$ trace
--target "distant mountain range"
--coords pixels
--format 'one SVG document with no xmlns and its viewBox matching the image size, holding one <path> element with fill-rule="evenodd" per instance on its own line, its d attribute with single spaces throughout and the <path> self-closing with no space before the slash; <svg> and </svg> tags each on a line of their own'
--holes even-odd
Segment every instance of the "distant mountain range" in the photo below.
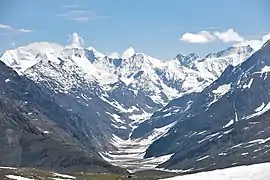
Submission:
<svg viewBox="0 0 270 180">
<path fill-rule="evenodd" d="M 41 42 L 34 43 L 11 50 L 6 51 L 0 58 L 2 62 L 0 79 L 1 89 L 1 112 L 0 121 L 7 125 L 0 126 L 2 135 L 0 152 L 8 152 L 15 159 L 6 164 L 5 158 L 10 158 L 2 153 L 3 160 L 0 165 L 21 166 L 30 166 L 59 169 L 68 167 L 72 170 L 103 171 L 112 171 L 125 172 L 125 170 L 108 164 L 108 162 L 121 167 L 135 170 L 145 163 L 145 169 L 151 164 L 151 168 L 184 169 L 200 170 L 263 161 L 268 158 L 267 149 L 267 115 L 268 91 L 267 76 L 270 65 L 269 43 L 256 53 L 250 46 L 231 47 L 216 53 L 210 53 L 205 57 L 201 57 L 193 53 L 186 55 L 177 54 L 175 58 L 168 60 L 160 60 L 130 48 L 120 57 L 114 58 L 97 51 L 93 47 L 84 48 L 78 40 L 78 35 L 74 34 L 74 41 L 69 45 L 64 47 L 53 43 Z M 166 157 L 150 163 L 148 158 Z M 123 160 L 117 161 L 117 155 Z"/>
</svg>

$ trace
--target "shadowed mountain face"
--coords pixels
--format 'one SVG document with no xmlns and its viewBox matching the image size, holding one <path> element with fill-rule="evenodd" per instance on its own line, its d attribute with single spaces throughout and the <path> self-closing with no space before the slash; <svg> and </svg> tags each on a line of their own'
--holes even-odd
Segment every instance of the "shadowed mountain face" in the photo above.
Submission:
<svg viewBox="0 0 270 180">
<path fill-rule="evenodd" d="M 18 76 L 16 72 L 9 68 L 0 61 L 0 135 L 0 165 L 11 166 L 27 166 L 58 170 L 73 171 L 112 172 L 126 172 L 119 168 L 111 166 L 101 159 L 101 157 L 96 153 L 95 146 L 91 146 L 91 143 L 85 144 L 78 139 L 83 135 L 79 131 L 75 131 L 76 127 L 75 120 L 82 121 L 78 115 L 70 113 L 65 109 L 55 103 L 55 100 L 46 89 L 41 89 L 34 83 L 30 80 L 22 76 Z"/>
<path fill-rule="evenodd" d="M 229 66 L 219 78 L 200 93 L 191 95 L 189 103 L 184 97 L 174 100 L 162 110 L 154 114 L 148 123 L 153 125 L 159 124 L 166 124 L 168 121 L 178 123 L 166 134 L 161 138 L 157 140 L 147 149 L 145 157 L 151 157 L 174 153 L 170 160 L 159 166 L 161 167 L 171 169 L 207 170 L 243 164 L 250 164 L 260 162 L 270 161 L 270 116 L 269 112 L 270 106 L 270 45 L 268 41 L 262 48 L 243 63 L 235 67 Z M 144 131 L 144 125 L 142 124 L 140 132 Z"/>
</svg>

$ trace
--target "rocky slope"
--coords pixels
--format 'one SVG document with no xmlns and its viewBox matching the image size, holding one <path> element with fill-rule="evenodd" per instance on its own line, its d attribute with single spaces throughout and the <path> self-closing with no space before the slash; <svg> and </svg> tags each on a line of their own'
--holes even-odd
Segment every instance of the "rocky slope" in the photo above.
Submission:
<svg viewBox="0 0 270 180">
<path fill-rule="evenodd" d="M 244 47 L 231 47 L 225 50 L 221 51 L 217 53 L 212 53 L 208 54 L 205 58 L 201 58 L 193 53 L 186 56 L 178 55 L 177 58 L 183 66 L 188 67 L 197 71 L 204 75 L 211 82 L 217 79 L 223 72 L 228 66 L 235 66 L 246 60 L 254 51 L 249 45 Z M 174 122 L 176 117 L 174 117 L 186 111 L 190 107 L 197 95 L 201 91 L 192 91 L 183 95 L 179 99 L 175 99 L 169 102 L 164 108 L 157 111 L 151 116 L 151 119 L 140 124 L 140 126 L 134 130 L 131 137 L 136 138 L 143 136 L 151 131 L 155 128 L 159 128 Z"/>
<path fill-rule="evenodd" d="M 16 72 L 9 68 L 0 61 L 0 125 L 0 141 L 1 145 L 0 152 L 0 165 L 11 166 L 37 167 L 47 169 L 77 171 L 79 170 L 95 172 L 111 172 L 126 173 L 121 169 L 107 164 L 96 152 L 94 144 L 85 144 L 83 141 L 83 132 L 74 130 L 77 128 L 76 121 L 81 122 L 81 117 L 76 114 L 71 112 L 57 104 L 55 99 L 51 95 L 50 90 L 40 88 L 32 81 L 22 76 L 19 76 Z M 94 142 L 91 136 L 88 140 Z"/>
</svg>

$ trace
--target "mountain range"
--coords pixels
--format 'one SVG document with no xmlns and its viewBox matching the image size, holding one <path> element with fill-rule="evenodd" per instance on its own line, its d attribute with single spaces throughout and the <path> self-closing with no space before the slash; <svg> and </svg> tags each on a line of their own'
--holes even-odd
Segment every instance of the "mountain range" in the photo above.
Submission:
<svg viewBox="0 0 270 180">
<path fill-rule="evenodd" d="M 34 43 L 4 52 L 0 58 L 1 62 L 0 88 L 1 92 L 1 136 L 0 143 L 5 145 L 0 147 L 0 165 L 41 167 L 61 170 L 66 169 L 77 171 L 119 172 L 126 173 L 125 169 L 132 170 L 152 169 L 198 171 L 266 161 L 269 159 L 268 148 L 268 124 L 269 96 L 267 79 L 270 65 L 270 46 L 268 41 L 257 53 L 249 46 L 231 47 L 216 53 L 211 53 L 204 57 L 191 53 L 187 55 L 178 54 L 172 59 L 158 59 L 129 48 L 123 53 L 122 57 L 111 57 L 91 47 L 85 49 L 79 40 L 78 34 L 74 33 L 72 42 L 66 46 L 45 42 Z M 7 165 L 6 157 L 12 159 Z"/>
</svg>

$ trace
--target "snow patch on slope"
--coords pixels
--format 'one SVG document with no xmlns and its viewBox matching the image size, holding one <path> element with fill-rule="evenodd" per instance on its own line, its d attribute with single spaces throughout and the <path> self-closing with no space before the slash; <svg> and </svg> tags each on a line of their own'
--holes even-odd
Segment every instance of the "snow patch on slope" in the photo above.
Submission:
<svg viewBox="0 0 270 180">
<path fill-rule="evenodd" d="M 4 167 L 0 166 L 0 169 L 5 169 L 12 170 L 16 170 L 18 168 L 10 167 Z"/>
<path fill-rule="evenodd" d="M 249 88 L 250 89 L 254 79 L 252 78 L 249 82 L 248 84 L 244 84 L 243 87 L 244 89 Z"/>
<path fill-rule="evenodd" d="M 34 180 L 36 179 L 32 179 L 21 176 L 15 175 L 6 175 L 5 174 L 6 178 L 14 180 Z"/>
<path fill-rule="evenodd" d="M 263 163 L 261 164 L 257 164 L 246 166 L 241 166 L 215 170 L 213 171 L 203 172 L 187 175 L 180 176 L 164 179 L 162 180 L 218 180 L 216 179 L 223 180 L 265 180 L 269 179 L 270 175 L 270 170 L 269 172 L 270 167 L 270 163 Z"/>
<path fill-rule="evenodd" d="M 57 173 L 53 173 L 54 176 L 63 178 L 72 179 L 76 179 L 76 177 L 64 174 Z"/>
<path fill-rule="evenodd" d="M 227 93 L 231 88 L 231 84 L 225 84 L 220 86 L 216 89 L 212 91 L 214 92 L 213 93 L 218 95 L 218 97 L 221 97 Z"/>
<path fill-rule="evenodd" d="M 217 102 L 218 100 L 219 99 L 227 93 L 228 93 L 231 88 L 231 84 L 224 84 L 222 85 L 221 85 L 216 89 L 212 91 L 214 95 L 214 99 L 208 104 L 208 108 L 209 107 L 213 104 Z"/>
<path fill-rule="evenodd" d="M 255 109 L 255 112 L 257 112 L 244 117 L 243 119 L 248 119 L 256 117 L 261 115 L 265 113 L 270 110 L 270 101 L 266 106 L 262 107 L 259 107 L 259 109 Z M 260 112 L 259 110 L 260 108 Z"/>
<path fill-rule="evenodd" d="M 258 112 L 262 111 L 265 106 L 265 103 L 263 101 L 262 104 L 254 110 L 254 112 Z"/>
<path fill-rule="evenodd" d="M 263 73 L 268 72 L 270 72 L 270 66 L 264 66 L 266 67 L 262 68 L 261 72 Z"/>
</svg>

